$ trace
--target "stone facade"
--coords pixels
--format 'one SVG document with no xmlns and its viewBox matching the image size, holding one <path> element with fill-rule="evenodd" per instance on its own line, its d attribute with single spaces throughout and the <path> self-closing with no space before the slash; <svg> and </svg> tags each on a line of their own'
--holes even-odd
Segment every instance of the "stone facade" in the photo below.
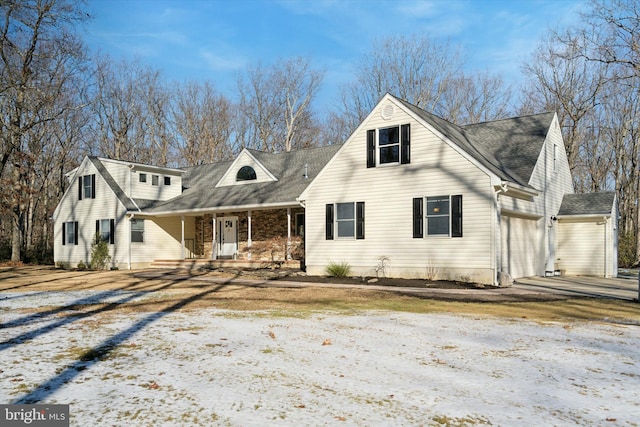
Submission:
<svg viewBox="0 0 640 427">
<path fill-rule="evenodd" d="M 248 212 L 227 212 L 223 214 L 218 214 L 217 218 L 224 217 L 238 217 L 238 233 L 239 245 L 238 259 L 245 259 L 269 261 L 283 261 L 287 259 L 287 210 L 282 208 L 277 210 L 264 210 L 252 211 L 251 215 L 252 243 L 251 248 L 247 248 L 248 240 Z M 195 218 L 195 255 L 200 258 L 210 259 L 212 255 L 213 218 L 212 214 L 206 214 Z M 304 214 L 304 208 L 292 208 L 291 213 L 291 239 L 289 247 L 291 259 L 300 260 L 304 257 L 303 237 L 295 234 L 296 230 L 301 230 L 295 220 L 298 214 Z"/>
</svg>

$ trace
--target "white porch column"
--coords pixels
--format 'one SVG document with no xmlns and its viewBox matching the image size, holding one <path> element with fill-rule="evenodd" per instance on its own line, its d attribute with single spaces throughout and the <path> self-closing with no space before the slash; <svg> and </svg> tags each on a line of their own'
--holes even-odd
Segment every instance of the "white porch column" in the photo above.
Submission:
<svg viewBox="0 0 640 427">
<path fill-rule="evenodd" d="M 184 215 L 181 215 L 181 257 L 183 261 L 185 258 L 185 244 L 184 233 L 185 223 L 185 219 Z"/>
<path fill-rule="evenodd" d="M 247 250 L 248 248 L 247 255 L 247 259 L 250 260 L 252 259 L 252 254 L 251 250 L 252 244 L 252 212 L 250 209 L 247 214 Z"/>
<path fill-rule="evenodd" d="M 286 254 L 286 258 L 287 260 L 291 260 L 291 208 L 287 208 L 287 239 Z"/>
<path fill-rule="evenodd" d="M 216 259 L 217 250 L 216 239 L 216 235 L 217 219 L 216 214 L 212 214 L 212 246 L 211 259 Z"/>
</svg>

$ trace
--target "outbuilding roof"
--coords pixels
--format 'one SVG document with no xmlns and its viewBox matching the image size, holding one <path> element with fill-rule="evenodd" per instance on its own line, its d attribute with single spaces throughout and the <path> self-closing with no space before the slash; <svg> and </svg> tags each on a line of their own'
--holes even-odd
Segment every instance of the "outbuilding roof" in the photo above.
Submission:
<svg viewBox="0 0 640 427">
<path fill-rule="evenodd" d="M 610 215 L 614 212 L 615 192 L 611 191 L 606 192 L 571 194 L 564 195 L 558 214 L 558 216 L 576 216 L 580 215 L 605 216 Z"/>
</svg>

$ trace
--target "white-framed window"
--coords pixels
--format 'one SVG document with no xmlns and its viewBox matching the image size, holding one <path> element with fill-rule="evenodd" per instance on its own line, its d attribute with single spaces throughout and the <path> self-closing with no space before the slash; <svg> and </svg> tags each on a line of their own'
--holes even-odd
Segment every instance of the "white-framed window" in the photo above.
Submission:
<svg viewBox="0 0 640 427">
<path fill-rule="evenodd" d="M 404 124 L 400 125 L 392 126 L 376 129 L 367 130 L 367 168 L 372 168 L 383 165 L 404 164 L 410 163 L 410 124 Z"/>
<path fill-rule="evenodd" d="M 253 167 L 249 166 L 242 166 L 238 171 L 236 177 L 236 181 L 247 181 L 256 180 L 257 176 L 255 171 Z"/>
<path fill-rule="evenodd" d="M 115 235 L 114 237 L 115 227 L 115 219 L 100 219 L 96 221 L 96 233 L 100 235 L 101 239 L 111 244 L 114 244 L 115 240 L 114 241 Z"/>
<path fill-rule="evenodd" d="M 88 199 L 95 199 L 96 192 L 95 185 L 96 185 L 95 174 L 80 176 L 78 182 L 79 186 L 78 187 L 79 192 L 78 197 L 79 200 Z"/>
<path fill-rule="evenodd" d="M 337 232 L 336 236 L 339 238 L 353 238 L 355 234 L 355 203 L 352 202 L 348 203 L 336 203 L 336 224 Z"/>
<path fill-rule="evenodd" d="M 131 242 L 140 243 L 144 242 L 144 219 L 131 219 Z"/>
<path fill-rule="evenodd" d="M 400 162 L 400 126 L 395 126 L 393 127 L 378 129 L 378 147 L 377 151 L 378 159 L 378 164 L 385 164 L 394 163 L 396 164 Z"/>
<path fill-rule="evenodd" d="M 159 184 L 159 175 L 152 175 L 152 185 L 154 186 L 158 186 Z"/>
<path fill-rule="evenodd" d="M 462 195 L 445 195 L 441 196 L 433 196 L 413 198 L 413 238 L 421 238 L 425 236 L 435 236 L 462 237 Z"/>
<path fill-rule="evenodd" d="M 365 231 L 364 202 L 349 202 L 345 203 L 326 204 L 326 240 L 341 239 L 364 239 Z"/>
<path fill-rule="evenodd" d="M 147 181 L 147 174 L 145 173 L 140 173 L 139 176 L 139 182 L 142 183 L 146 183 Z"/>
<path fill-rule="evenodd" d="M 62 225 L 62 245 L 78 245 L 78 238 L 79 230 L 77 221 L 71 221 L 69 222 L 64 222 Z"/>
</svg>

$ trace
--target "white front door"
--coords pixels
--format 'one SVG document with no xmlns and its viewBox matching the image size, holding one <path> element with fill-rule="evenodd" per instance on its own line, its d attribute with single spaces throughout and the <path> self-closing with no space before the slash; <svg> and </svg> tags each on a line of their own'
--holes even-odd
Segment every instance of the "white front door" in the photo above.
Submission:
<svg viewBox="0 0 640 427">
<path fill-rule="evenodd" d="M 218 219 L 218 255 L 221 257 L 232 257 L 236 255 L 238 247 L 237 225 L 238 219 L 237 217 L 223 217 Z"/>
</svg>

